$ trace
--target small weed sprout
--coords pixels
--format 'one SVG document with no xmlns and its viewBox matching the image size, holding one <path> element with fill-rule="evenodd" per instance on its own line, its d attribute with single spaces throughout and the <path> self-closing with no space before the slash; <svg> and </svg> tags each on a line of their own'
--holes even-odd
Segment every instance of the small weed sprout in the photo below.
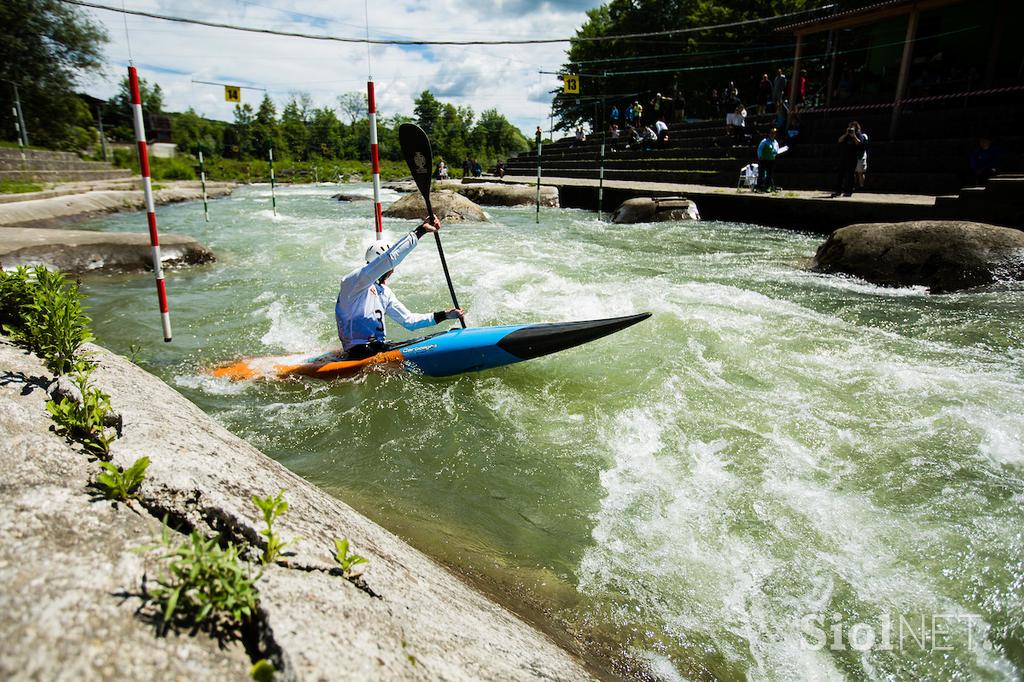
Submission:
<svg viewBox="0 0 1024 682">
<path fill-rule="evenodd" d="M 334 558 L 339 565 L 343 573 L 346 578 L 354 577 L 353 568 L 358 565 L 369 563 L 369 560 L 357 554 L 349 553 L 349 541 L 345 538 L 338 539 L 334 539 L 336 551 Z"/>
<path fill-rule="evenodd" d="M 160 543 L 144 550 L 162 549 L 157 559 L 165 564 L 165 570 L 156 580 L 156 587 L 148 590 L 148 597 L 160 606 L 163 616 L 162 621 L 164 630 L 174 622 L 189 627 L 206 627 L 215 632 L 236 629 L 251 619 L 257 606 L 258 594 L 255 584 L 262 574 L 252 575 L 249 564 L 240 559 L 241 549 L 231 542 L 222 548 L 219 544 L 219 538 L 206 538 L 197 531 L 193 531 L 187 539 L 177 545 L 172 544 L 169 529 L 165 522 Z"/>
<path fill-rule="evenodd" d="M 285 547 L 295 543 L 298 539 L 285 542 L 273 529 L 273 522 L 288 510 L 288 503 L 283 500 L 284 488 L 274 497 L 269 496 L 264 498 L 255 495 L 251 498 L 253 502 L 262 513 L 266 526 L 260 533 L 266 539 L 266 544 L 262 558 L 262 563 L 266 565 L 274 562 Z"/>
<path fill-rule="evenodd" d="M 257 682 L 273 682 L 274 679 L 275 669 L 272 663 L 266 659 L 260 659 L 251 666 L 249 673 L 250 677 Z"/>
<path fill-rule="evenodd" d="M 127 503 L 132 499 L 138 499 L 138 490 L 145 477 L 145 473 L 151 461 L 148 457 L 140 457 L 129 468 L 123 471 L 110 462 L 100 462 L 100 466 L 105 470 L 96 477 L 96 484 L 107 498 Z"/>
<path fill-rule="evenodd" d="M 71 439 L 82 443 L 89 452 L 104 457 L 109 454 L 109 446 L 117 436 L 105 434 L 104 417 L 112 410 L 108 394 L 88 384 L 93 367 L 79 363 L 80 370 L 74 375 L 74 380 L 82 395 L 81 404 L 65 396 L 59 404 L 50 399 L 45 406 L 57 424 L 59 432 Z"/>
</svg>

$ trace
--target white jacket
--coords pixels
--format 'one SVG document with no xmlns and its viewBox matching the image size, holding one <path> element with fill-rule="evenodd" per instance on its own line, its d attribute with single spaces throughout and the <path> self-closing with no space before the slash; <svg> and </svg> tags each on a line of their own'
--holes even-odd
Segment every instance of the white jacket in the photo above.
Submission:
<svg viewBox="0 0 1024 682">
<path fill-rule="evenodd" d="M 390 270 L 394 269 L 417 246 L 418 238 L 413 231 L 398 241 L 386 252 L 364 266 L 354 270 L 342 278 L 335 308 L 338 335 L 346 352 L 353 346 L 386 339 L 385 314 L 407 329 L 413 330 L 437 324 L 435 313 L 418 314 L 410 312 L 397 298 L 389 287 L 379 283 L 379 279 Z"/>
</svg>

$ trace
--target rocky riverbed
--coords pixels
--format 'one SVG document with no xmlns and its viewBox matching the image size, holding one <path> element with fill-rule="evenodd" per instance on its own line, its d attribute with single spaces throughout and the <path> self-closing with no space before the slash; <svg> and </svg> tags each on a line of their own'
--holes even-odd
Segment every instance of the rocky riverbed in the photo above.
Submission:
<svg viewBox="0 0 1024 682">
<path fill-rule="evenodd" d="M 0 525 L 0 671 L 5 679 L 246 679 L 250 662 L 267 657 L 283 679 L 310 680 L 346 678 L 383 679 L 589 679 L 589 675 L 573 658 L 508 611 L 482 597 L 418 551 L 229 433 L 157 378 L 100 347 L 86 347 L 100 366 L 91 377 L 123 417 L 123 436 L 110 447 L 114 463 L 126 467 L 143 455 L 152 459 L 139 501 L 130 507 L 101 499 L 89 485 L 100 467 L 54 431 L 45 407 L 50 376 L 41 361 L 0 337 L 0 437 L 6 445 L 0 452 L 0 495 L 5 512 Z M 272 495 L 283 489 L 291 509 L 274 524 L 290 545 L 282 562 L 265 567 L 259 582 L 259 609 L 252 628 L 237 641 L 218 642 L 203 633 L 173 632 L 164 637 L 155 636 L 156 615 L 143 599 L 145 577 L 160 569 L 137 549 L 156 540 L 164 517 L 178 530 L 195 529 L 247 546 L 260 546 L 262 521 L 249 497 Z M 361 585 L 332 572 L 333 538 L 348 537 L 355 551 L 371 560 Z"/>
</svg>

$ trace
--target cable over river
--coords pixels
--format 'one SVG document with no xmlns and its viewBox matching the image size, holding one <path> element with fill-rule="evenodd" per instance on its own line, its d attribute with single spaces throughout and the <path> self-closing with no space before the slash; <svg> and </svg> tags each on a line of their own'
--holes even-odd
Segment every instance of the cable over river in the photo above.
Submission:
<svg viewBox="0 0 1024 682">
<path fill-rule="evenodd" d="M 454 284 L 471 326 L 591 319 L 651 311 L 651 320 L 582 347 L 497 370 L 439 379 L 378 372 L 340 381 L 227 382 L 209 377 L 207 368 L 242 356 L 286 354 L 337 347 L 332 309 L 340 276 L 358 264 L 373 235 L 372 202 L 336 202 L 333 187 L 280 187 L 275 218 L 268 187 L 255 186 L 211 204 L 208 224 L 199 202 L 160 209 L 162 230 L 195 236 L 220 257 L 213 266 L 167 273 L 167 291 L 175 312 L 175 341 L 163 344 L 148 276 L 91 277 L 85 282 L 99 343 L 137 360 L 255 446 L 504 599 L 616 661 L 621 674 L 642 666 L 661 679 L 1020 679 L 1024 663 L 1024 288 L 1019 285 L 940 297 L 811 274 L 803 268 L 823 238 L 747 225 L 720 223 L 607 224 L 585 211 L 545 209 L 537 226 L 532 209 L 490 209 L 492 224 L 447 224 L 442 232 Z M 401 266 L 390 284 L 409 309 L 425 312 L 449 307 L 448 295 L 436 252 L 424 243 Z M 142 216 L 124 214 L 93 219 L 86 228 L 139 231 Z M 385 219 L 385 233 L 398 236 L 416 225 Z M 391 323 L 392 338 L 412 336 Z"/>
</svg>

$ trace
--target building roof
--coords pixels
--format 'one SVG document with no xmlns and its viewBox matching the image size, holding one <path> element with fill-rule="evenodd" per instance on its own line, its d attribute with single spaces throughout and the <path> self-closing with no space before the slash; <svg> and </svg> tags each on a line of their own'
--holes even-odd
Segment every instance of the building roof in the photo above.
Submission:
<svg viewBox="0 0 1024 682">
<path fill-rule="evenodd" d="M 839 12 L 829 15 L 776 28 L 775 32 L 784 32 L 798 34 L 816 33 L 828 30 L 864 25 L 894 16 L 909 14 L 916 9 L 921 11 L 965 1 L 963 0 L 884 0 L 884 1 L 862 7 Z"/>
</svg>

